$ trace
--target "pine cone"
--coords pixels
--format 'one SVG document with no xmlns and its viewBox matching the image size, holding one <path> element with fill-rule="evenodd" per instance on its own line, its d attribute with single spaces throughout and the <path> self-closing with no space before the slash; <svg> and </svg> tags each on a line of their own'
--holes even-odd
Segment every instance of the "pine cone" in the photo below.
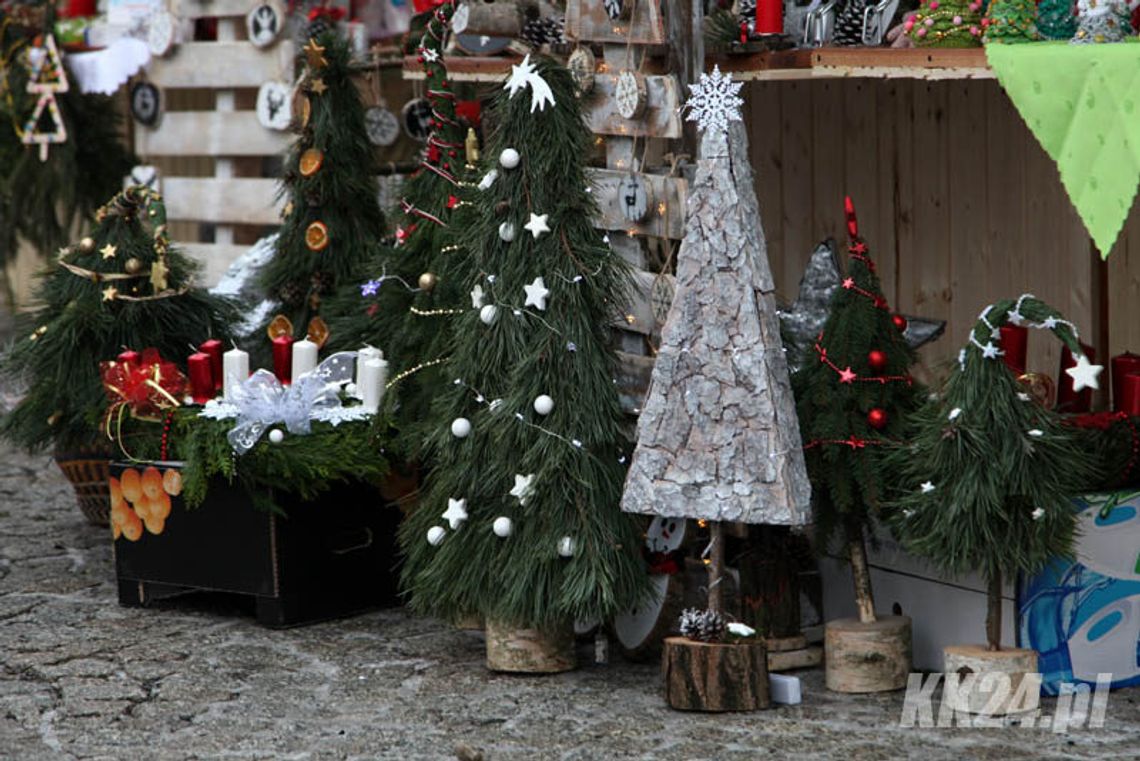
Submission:
<svg viewBox="0 0 1140 761">
<path fill-rule="evenodd" d="M 864 14 L 866 7 L 866 0 L 848 0 L 836 16 L 835 27 L 832 43 L 838 46 L 858 46 L 863 45 L 863 32 Z"/>
<path fill-rule="evenodd" d="M 333 282 L 333 278 L 331 274 L 319 271 L 313 273 L 311 277 L 311 290 L 317 293 L 326 293 L 332 290 Z"/>
<path fill-rule="evenodd" d="M 308 22 L 305 28 L 305 33 L 306 41 L 317 38 L 333 29 L 332 23 L 325 15 L 321 15 Z"/>
<path fill-rule="evenodd" d="M 282 286 L 278 290 L 278 297 L 283 304 L 291 306 L 299 305 L 304 299 L 306 295 L 305 291 L 293 281 Z"/>
<path fill-rule="evenodd" d="M 679 627 L 681 635 L 693 640 L 705 642 L 719 642 L 723 640 L 726 627 L 725 621 L 719 613 L 709 610 L 702 610 L 691 608 L 683 611 L 680 618 Z"/>
<path fill-rule="evenodd" d="M 544 44 L 555 44 L 565 41 L 564 32 L 564 19 L 553 17 L 543 17 L 527 22 L 520 32 L 520 38 L 532 46 L 537 48 Z"/>
</svg>

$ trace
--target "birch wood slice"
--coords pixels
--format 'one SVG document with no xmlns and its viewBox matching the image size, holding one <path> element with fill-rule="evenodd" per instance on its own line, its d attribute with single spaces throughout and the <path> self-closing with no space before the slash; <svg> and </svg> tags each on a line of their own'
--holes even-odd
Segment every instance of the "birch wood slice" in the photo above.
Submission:
<svg viewBox="0 0 1140 761">
<path fill-rule="evenodd" d="M 867 693 L 897 690 L 905 687 L 911 668 L 911 620 L 905 616 L 884 616 L 873 622 L 864 623 L 856 619 L 839 619 L 827 623 L 825 629 L 825 645 L 826 687 L 833 691 L 847 693 Z"/>
<path fill-rule="evenodd" d="M 522 629 L 504 625 L 500 622 L 488 619 L 486 623 L 486 648 L 488 668 L 494 671 L 522 673 L 557 673 L 571 670 L 576 667 L 575 643 L 573 625 L 569 622 L 555 630 Z"/>
<path fill-rule="evenodd" d="M 944 689 L 944 700 L 958 711 L 991 716 L 1000 716 L 1037 708 L 1039 685 L 1029 685 L 1028 695 L 1019 695 L 1026 675 L 1038 673 L 1038 655 L 1035 650 L 1014 648 L 992 651 L 983 645 L 961 645 L 944 647 L 944 673 L 948 676 L 956 674 L 960 681 L 957 690 L 948 685 Z"/>
<path fill-rule="evenodd" d="M 770 708 L 766 647 L 762 641 L 727 644 L 697 642 L 684 637 L 670 637 L 665 640 L 662 658 L 667 703 L 676 710 L 712 712 L 751 711 Z"/>
</svg>

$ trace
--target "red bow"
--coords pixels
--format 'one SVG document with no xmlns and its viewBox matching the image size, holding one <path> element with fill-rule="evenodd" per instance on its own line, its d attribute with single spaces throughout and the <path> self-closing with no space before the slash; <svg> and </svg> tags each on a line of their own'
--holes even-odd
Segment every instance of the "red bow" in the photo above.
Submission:
<svg viewBox="0 0 1140 761">
<path fill-rule="evenodd" d="M 322 17 L 334 22 L 341 21 L 346 15 L 346 9 L 339 7 L 330 7 L 322 5 L 314 7 L 310 10 L 307 17 L 310 22 Z"/>
<path fill-rule="evenodd" d="M 100 362 L 100 371 L 104 389 L 112 403 L 111 412 L 125 405 L 138 417 L 159 416 L 163 410 L 179 406 L 187 388 L 187 379 L 174 363 L 162 359 L 157 349 L 149 348 L 144 350 L 139 363 L 112 361 Z"/>
</svg>

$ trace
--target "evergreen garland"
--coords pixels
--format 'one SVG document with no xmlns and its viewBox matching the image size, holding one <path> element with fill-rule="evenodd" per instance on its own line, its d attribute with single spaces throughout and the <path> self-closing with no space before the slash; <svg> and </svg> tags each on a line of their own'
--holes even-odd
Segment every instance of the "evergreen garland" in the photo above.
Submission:
<svg viewBox="0 0 1140 761">
<path fill-rule="evenodd" d="M 987 637 L 990 649 L 1000 649 L 1001 580 L 1037 573 L 1051 558 L 1071 556 L 1077 514 L 1070 498 L 1087 488 L 1097 476 L 1097 465 L 1080 432 L 1024 393 L 999 356 L 1000 327 L 1012 319 L 1024 320 L 1037 327 L 1047 327 L 1078 356 L 1081 351 L 1073 326 L 1051 307 L 1027 295 L 1016 301 L 1003 299 L 984 311 L 971 333 L 971 342 L 961 351 L 958 370 L 952 374 L 939 395 L 914 415 L 908 445 L 890 456 L 902 493 L 891 505 L 892 526 L 909 551 L 928 558 L 945 572 L 954 575 L 978 571 L 988 580 L 989 613 Z"/>
<path fill-rule="evenodd" d="M 406 558 L 401 580 L 415 610 L 454 619 L 473 613 L 521 627 L 551 627 L 569 620 L 604 620 L 641 599 L 647 587 L 636 521 L 619 510 L 624 468 L 620 457 L 622 416 L 614 379 L 616 363 L 608 327 L 628 285 L 628 271 L 591 224 L 597 213 L 582 163 L 592 143 L 569 72 L 545 57 L 536 61 L 536 74 L 549 86 L 554 103 L 534 111 L 534 84 L 511 95 L 501 88 L 491 106 L 496 125 L 482 168 L 499 172 L 494 183 L 475 198 L 474 217 L 461 233 L 467 267 L 464 288 L 480 285 L 494 314 L 469 307 L 458 319 L 446 378 L 436 390 L 427 445 L 434 462 L 421 502 L 401 527 L 400 542 Z M 541 276 L 550 292 L 544 308 L 524 305 L 524 289 Z M 550 231 L 536 238 L 524 226 L 532 214 L 547 214 Z M 442 513 L 464 499 L 468 518 L 450 525 Z M 521 161 L 513 170 L 498 165 L 502 150 L 516 149 Z M 471 421 L 471 433 L 462 439 L 452 434 L 452 422 L 461 417 Z M 555 403 L 547 415 L 538 414 L 533 403 L 541 395 L 550 395 Z M 513 223 L 518 233 L 509 243 L 500 238 L 500 224 Z M 492 529 L 498 518 L 510 520 L 509 536 L 498 536 Z"/>
<path fill-rule="evenodd" d="M 984 31 L 983 40 L 985 44 L 1002 43 L 1006 44 L 1028 42 L 1039 39 L 1036 21 L 1037 15 L 1037 6 L 1035 0 L 990 0 L 983 22 Z"/>
<path fill-rule="evenodd" d="M 983 34 L 981 20 L 982 0 L 922 0 L 918 11 L 904 23 L 904 29 L 917 47 L 963 48 L 981 46 Z"/>
<path fill-rule="evenodd" d="M 2 374 L 29 387 L 26 397 L 0 422 L 0 435 L 32 451 L 54 444 L 59 451 L 86 447 L 100 441 L 99 419 L 107 404 L 97 363 L 114 358 L 125 348 L 157 348 L 163 356 L 177 362 L 208 337 L 227 339 L 227 326 L 237 318 L 232 304 L 192 285 L 200 266 L 176 250 L 165 247 L 165 224 L 160 197 L 143 188 L 135 186 L 118 194 L 98 212 L 92 236 L 67 249 L 41 273 L 35 296 L 40 308 L 20 317 L 18 337 L 3 359 Z M 165 290 L 156 288 L 150 277 L 161 260 L 169 270 Z"/>
</svg>

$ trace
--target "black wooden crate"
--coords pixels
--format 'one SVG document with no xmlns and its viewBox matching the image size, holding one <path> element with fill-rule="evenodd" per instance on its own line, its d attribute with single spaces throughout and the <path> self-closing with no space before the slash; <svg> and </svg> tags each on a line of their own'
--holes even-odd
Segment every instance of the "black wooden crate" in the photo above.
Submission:
<svg viewBox="0 0 1140 761">
<path fill-rule="evenodd" d="M 396 605 L 398 581 L 396 531 L 402 513 L 395 505 L 386 503 L 375 488 L 365 483 L 338 484 L 314 501 L 304 502 L 290 495 L 275 493 L 274 498 L 285 514 L 277 515 L 254 509 L 246 492 L 221 480 L 211 483 L 205 503 L 188 510 L 181 495 L 169 496 L 171 510 L 163 523 L 151 523 L 157 534 L 145 525 L 137 541 L 121 535 L 113 542 L 120 605 L 137 606 L 187 591 L 228 592 L 254 597 L 258 622 L 269 627 L 284 627 L 341 617 L 365 610 Z M 177 463 L 149 464 L 111 463 L 111 476 L 121 482 L 127 468 L 143 473 L 155 466 L 161 474 L 181 468 Z"/>
</svg>

